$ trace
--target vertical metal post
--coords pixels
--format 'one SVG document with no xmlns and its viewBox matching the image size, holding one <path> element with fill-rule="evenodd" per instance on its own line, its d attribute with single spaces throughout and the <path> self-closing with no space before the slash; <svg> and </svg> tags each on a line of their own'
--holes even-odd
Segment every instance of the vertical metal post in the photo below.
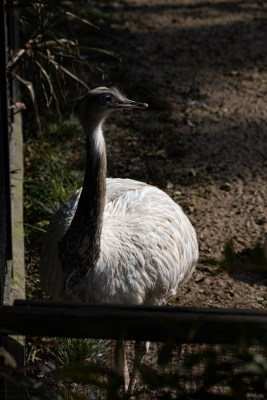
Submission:
<svg viewBox="0 0 267 400">
<path fill-rule="evenodd" d="M 0 84 L 0 162 L 1 174 L 0 189 L 1 203 L 4 220 L 1 228 L 6 230 L 5 249 L 6 257 L 7 261 L 12 259 L 12 231 L 11 202 L 10 179 L 10 170 L 9 147 L 9 123 L 8 104 L 7 81 L 6 69 L 7 59 L 7 34 L 6 17 L 4 9 L 4 2 L 0 0 L 0 61 L 1 59 L 0 68 L 0 75 L 1 79 Z"/>
<path fill-rule="evenodd" d="M 7 271 L 7 261 L 12 259 L 12 233 L 11 200 L 10 170 L 9 147 L 9 124 L 7 82 L 6 66 L 7 64 L 7 27 L 4 0 L 0 1 L 0 86 L 0 305 L 3 301 L 3 299 L 5 280 L 5 275 Z M 5 378 L 0 378 L 0 400 L 5 400 L 7 395 L 6 391 L 7 389 Z M 0 338 L 0 345 L 4 346 L 6 342 L 7 337 L 3 334 Z"/>
</svg>

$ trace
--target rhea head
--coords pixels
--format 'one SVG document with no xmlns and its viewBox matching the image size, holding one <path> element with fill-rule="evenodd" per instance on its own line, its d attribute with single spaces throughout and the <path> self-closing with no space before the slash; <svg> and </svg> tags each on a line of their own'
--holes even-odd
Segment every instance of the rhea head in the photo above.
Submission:
<svg viewBox="0 0 267 400">
<path fill-rule="evenodd" d="M 116 88 L 99 87 L 89 91 L 82 97 L 78 99 L 74 107 L 74 111 L 78 117 L 81 123 L 84 127 L 88 124 L 98 124 L 102 122 L 112 111 L 116 110 L 125 109 L 142 108 L 146 108 L 149 106 L 145 103 L 142 103 L 134 101 L 128 99 Z"/>
</svg>

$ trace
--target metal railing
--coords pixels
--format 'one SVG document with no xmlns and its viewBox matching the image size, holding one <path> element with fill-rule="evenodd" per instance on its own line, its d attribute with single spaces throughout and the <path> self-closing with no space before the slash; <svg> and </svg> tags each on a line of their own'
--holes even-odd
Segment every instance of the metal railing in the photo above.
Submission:
<svg viewBox="0 0 267 400">
<path fill-rule="evenodd" d="M 0 332 L 8 334 L 67 337 L 109 339 L 141 340 L 150 341 L 165 341 L 171 339 L 178 340 L 183 343 L 207 343 L 211 344 L 224 343 L 235 343 L 235 340 L 241 337 L 249 342 L 251 339 L 260 343 L 267 335 L 267 311 L 257 310 L 222 309 L 150 306 L 103 305 L 74 303 L 60 303 L 44 301 L 33 301 L 22 300 L 14 302 L 14 306 L 0 306 Z"/>
<path fill-rule="evenodd" d="M 8 89 L 6 71 L 7 49 L 10 45 L 8 38 L 12 36 L 8 31 L 12 30 L 10 23 L 7 23 L 7 17 L 4 11 L 4 2 L 0 2 L 0 74 L 1 79 L 0 90 L 0 305 L 3 301 L 3 296 L 5 281 L 5 275 L 7 271 L 7 260 L 11 260 L 12 258 L 11 206 L 10 177 L 9 144 L 9 124 L 8 101 L 9 96 Z"/>
</svg>

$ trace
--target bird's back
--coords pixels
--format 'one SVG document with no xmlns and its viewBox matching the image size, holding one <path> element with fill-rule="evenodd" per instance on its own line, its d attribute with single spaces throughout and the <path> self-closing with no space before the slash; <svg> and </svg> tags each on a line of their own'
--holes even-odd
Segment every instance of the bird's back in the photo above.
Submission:
<svg viewBox="0 0 267 400">
<path fill-rule="evenodd" d="M 147 304 L 163 304 L 170 297 L 176 294 L 179 284 L 190 277 L 196 265 L 198 256 L 198 249 L 195 231 L 190 222 L 181 209 L 167 194 L 156 188 L 143 183 L 128 179 L 113 179 L 107 178 L 107 184 L 106 199 L 101 240 L 101 254 L 96 266 L 88 272 L 75 292 L 81 294 L 83 301 L 102 303 Z M 76 211 L 81 189 L 60 208 L 53 218 L 49 227 L 44 246 L 40 270 L 41 278 L 44 288 L 53 298 L 59 298 L 64 289 L 64 281 L 60 263 L 57 253 L 57 244 L 68 228 Z M 58 281 L 62 282 L 59 290 Z M 72 300 L 82 300 L 77 297 Z"/>
</svg>

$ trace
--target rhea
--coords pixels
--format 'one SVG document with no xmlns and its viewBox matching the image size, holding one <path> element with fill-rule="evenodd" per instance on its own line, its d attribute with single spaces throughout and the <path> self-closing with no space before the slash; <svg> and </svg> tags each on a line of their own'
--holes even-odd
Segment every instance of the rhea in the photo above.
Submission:
<svg viewBox="0 0 267 400">
<path fill-rule="evenodd" d="M 170 297 L 176 295 L 179 285 L 190 277 L 196 265 L 198 257 L 198 247 L 195 231 L 189 220 L 180 207 L 166 193 L 155 187 L 142 182 L 129 179 L 117 179 L 106 178 L 106 150 L 102 127 L 104 121 L 112 111 L 123 109 L 146 108 L 147 104 L 129 100 L 115 88 L 100 87 L 90 91 L 76 102 L 74 109 L 85 132 L 86 140 L 86 166 L 82 188 L 59 209 L 51 220 L 44 242 L 40 265 L 40 276 L 43 289 L 55 300 L 72 301 L 81 301 L 87 303 L 133 304 L 142 305 L 164 305 Z M 133 372 L 130 383 L 127 375 L 125 386 L 130 393 L 133 389 L 135 377 Z M 140 361 L 145 353 L 136 344 L 136 355 Z"/>
</svg>

